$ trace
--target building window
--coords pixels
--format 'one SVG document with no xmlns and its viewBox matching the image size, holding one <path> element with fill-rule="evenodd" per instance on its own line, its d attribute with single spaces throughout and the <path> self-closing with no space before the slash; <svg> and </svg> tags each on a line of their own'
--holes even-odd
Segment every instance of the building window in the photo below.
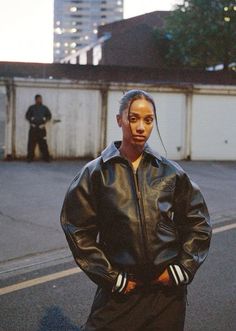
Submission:
<svg viewBox="0 0 236 331">
<path fill-rule="evenodd" d="M 81 18 L 86 16 L 82 15 L 77 15 L 73 14 L 75 15 L 70 15 L 70 17 L 75 18 Z"/>
<path fill-rule="evenodd" d="M 72 12 L 76 12 L 77 10 L 77 8 L 75 7 L 71 7 L 70 10 Z"/>
<path fill-rule="evenodd" d="M 53 31 L 57 34 L 62 34 L 63 32 L 61 28 L 58 27 Z"/>
</svg>

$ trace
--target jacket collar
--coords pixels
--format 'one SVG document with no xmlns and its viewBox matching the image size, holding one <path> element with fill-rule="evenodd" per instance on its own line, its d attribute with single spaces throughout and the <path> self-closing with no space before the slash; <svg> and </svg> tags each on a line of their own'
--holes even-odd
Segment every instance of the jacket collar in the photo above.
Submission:
<svg viewBox="0 0 236 331">
<path fill-rule="evenodd" d="M 121 145 L 121 141 L 116 141 L 107 146 L 105 150 L 102 151 L 101 156 L 104 163 L 114 158 L 120 157 L 119 146 Z M 151 156 L 160 161 L 162 161 L 162 158 L 160 154 L 152 149 L 146 142 L 144 149 L 144 153 L 151 155 Z"/>
</svg>

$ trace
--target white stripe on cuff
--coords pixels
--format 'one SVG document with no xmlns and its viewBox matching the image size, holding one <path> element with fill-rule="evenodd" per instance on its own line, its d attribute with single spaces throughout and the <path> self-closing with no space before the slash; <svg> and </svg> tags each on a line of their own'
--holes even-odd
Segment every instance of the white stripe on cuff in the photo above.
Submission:
<svg viewBox="0 0 236 331">
<path fill-rule="evenodd" d="M 173 277 L 176 284 L 177 285 L 181 284 L 185 284 L 189 282 L 189 277 L 186 271 L 183 269 L 178 265 L 170 265 L 169 267 Z"/>
<path fill-rule="evenodd" d="M 121 274 L 120 272 L 117 278 L 116 285 L 114 287 L 114 291 L 117 292 L 121 293 L 123 291 L 127 284 L 127 273 L 123 272 Z"/>
<path fill-rule="evenodd" d="M 119 274 L 117 278 L 117 281 L 115 287 L 118 288 L 121 286 L 122 281 L 123 277 L 122 279 L 122 274 Z"/>
<path fill-rule="evenodd" d="M 122 292 L 126 286 L 127 282 L 127 273 L 123 273 L 123 283 L 119 290 L 118 291 L 118 292 Z"/>
<path fill-rule="evenodd" d="M 170 267 L 170 272 L 171 270 L 172 275 L 174 278 L 176 285 L 180 284 L 179 283 L 177 276 L 176 277 L 175 272 L 172 265 L 168 266 Z"/>
<path fill-rule="evenodd" d="M 179 281 L 181 282 L 179 283 L 183 283 L 184 281 L 184 277 L 183 273 L 181 269 L 178 265 L 174 265 L 173 267 L 174 267 L 176 273 L 177 273 Z"/>
</svg>

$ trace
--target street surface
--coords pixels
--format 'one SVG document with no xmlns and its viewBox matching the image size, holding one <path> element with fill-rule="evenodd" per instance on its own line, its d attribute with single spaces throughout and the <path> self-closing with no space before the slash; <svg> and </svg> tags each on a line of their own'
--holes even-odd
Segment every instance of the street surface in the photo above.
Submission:
<svg viewBox="0 0 236 331">
<path fill-rule="evenodd" d="M 45 163 L 39 162 L 28 164 L 24 162 L 2 162 L 0 164 L 0 278 L 0 331 L 80 331 L 79 326 L 84 323 L 88 314 L 96 287 L 80 270 L 73 261 L 60 225 L 59 218 L 62 203 L 69 184 L 85 161 L 74 161 Z M 208 205 L 214 228 L 212 243 L 208 258 L 197 274 L 193 282 L 188 288 L 188 304 L 185 331 L 230 331 L 236 330 L 236 301 L 235 297 L 236 289 L 236 261 L 235 257 L 236 235 L 236 162 L 193 162 L 181 161 L 180 163 L 194 181 L 200 186 Z"/>
</svg>

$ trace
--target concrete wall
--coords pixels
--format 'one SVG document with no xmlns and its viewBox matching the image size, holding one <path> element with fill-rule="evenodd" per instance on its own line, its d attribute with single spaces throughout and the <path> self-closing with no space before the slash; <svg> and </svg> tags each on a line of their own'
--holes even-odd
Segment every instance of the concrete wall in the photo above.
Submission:
<svg viewBox="0 0 236 331">
<path fill-rule="evenodd" d="M 191 158 L 194 159 L 209 160 L 213 159 L 220 160 L 236 160 L 236 88 L 229 87 L 227 88 L 219 88 L 215 87 L 213 90 L 200 88 L 193 97 L 192 110 L 192 125 Z"/>
<path fill-rule="evenodd" d="M 52 121 L 47 124 L 48 142 L 50 153 L 53 157 L 65 158 L 72 157 L 89 157 L 97 155 L 100 149 L 101 105 L 101 98 L 99 90 L 95 90 L 86 88 L 78 84 L 73 85 L 71 82 L 56 82 L 32 80 L 30 81 L 17 80 L 15 83 L 15 140 L 14 145 L 16 157 L 25 157 L 26 153 L 28 132 L 29 125 L 25 118 L 25 114 L 29 106 L 34 103 L 34 95 L 41 94 L 43 98 L 43 103 L 48 106 L 52 114 Z"/>
<path fill-rule="evenodd" d="M 34 94 L 42 94 L 44 103 L 48 106 L 52 113 L 53 119 L 47 126 L 48 134 L 48 143 L 50 152 L 54 158 L 60 158 L 97 156 L 102 149 L 113 140 L 121 139 L 121 130 L 117 125 L 115 117 L 118 112 L 120 99 L 124 91 L 134 88 L 143 89 L 151 93 L 154 98 L 157 108 L 157 114 L 160 132 L 166 148 L 168 157 L 175 160 L 189 158 L 196 160 L 236 160 L 236 86 L 209 86 L 205 85 L 183 86 L 157 86 L 146 84 L 123 84 L 113 83 L 107 84 L 99 83 L 79 82 L 63 80 L 15 79 L 11 82 L 0 81 L 0 88 L 1 98 L 6 98 L 5 156 L 10 155 L 19 158 L 26 156 L 27 143 L 28 123 L 25 119 L 25 113 L 30 104 L 34 103 Z M 164 155 L 165 154 L 156 130 L 154 130 L 149 141 L 150 145 Z"/>
</svg>

